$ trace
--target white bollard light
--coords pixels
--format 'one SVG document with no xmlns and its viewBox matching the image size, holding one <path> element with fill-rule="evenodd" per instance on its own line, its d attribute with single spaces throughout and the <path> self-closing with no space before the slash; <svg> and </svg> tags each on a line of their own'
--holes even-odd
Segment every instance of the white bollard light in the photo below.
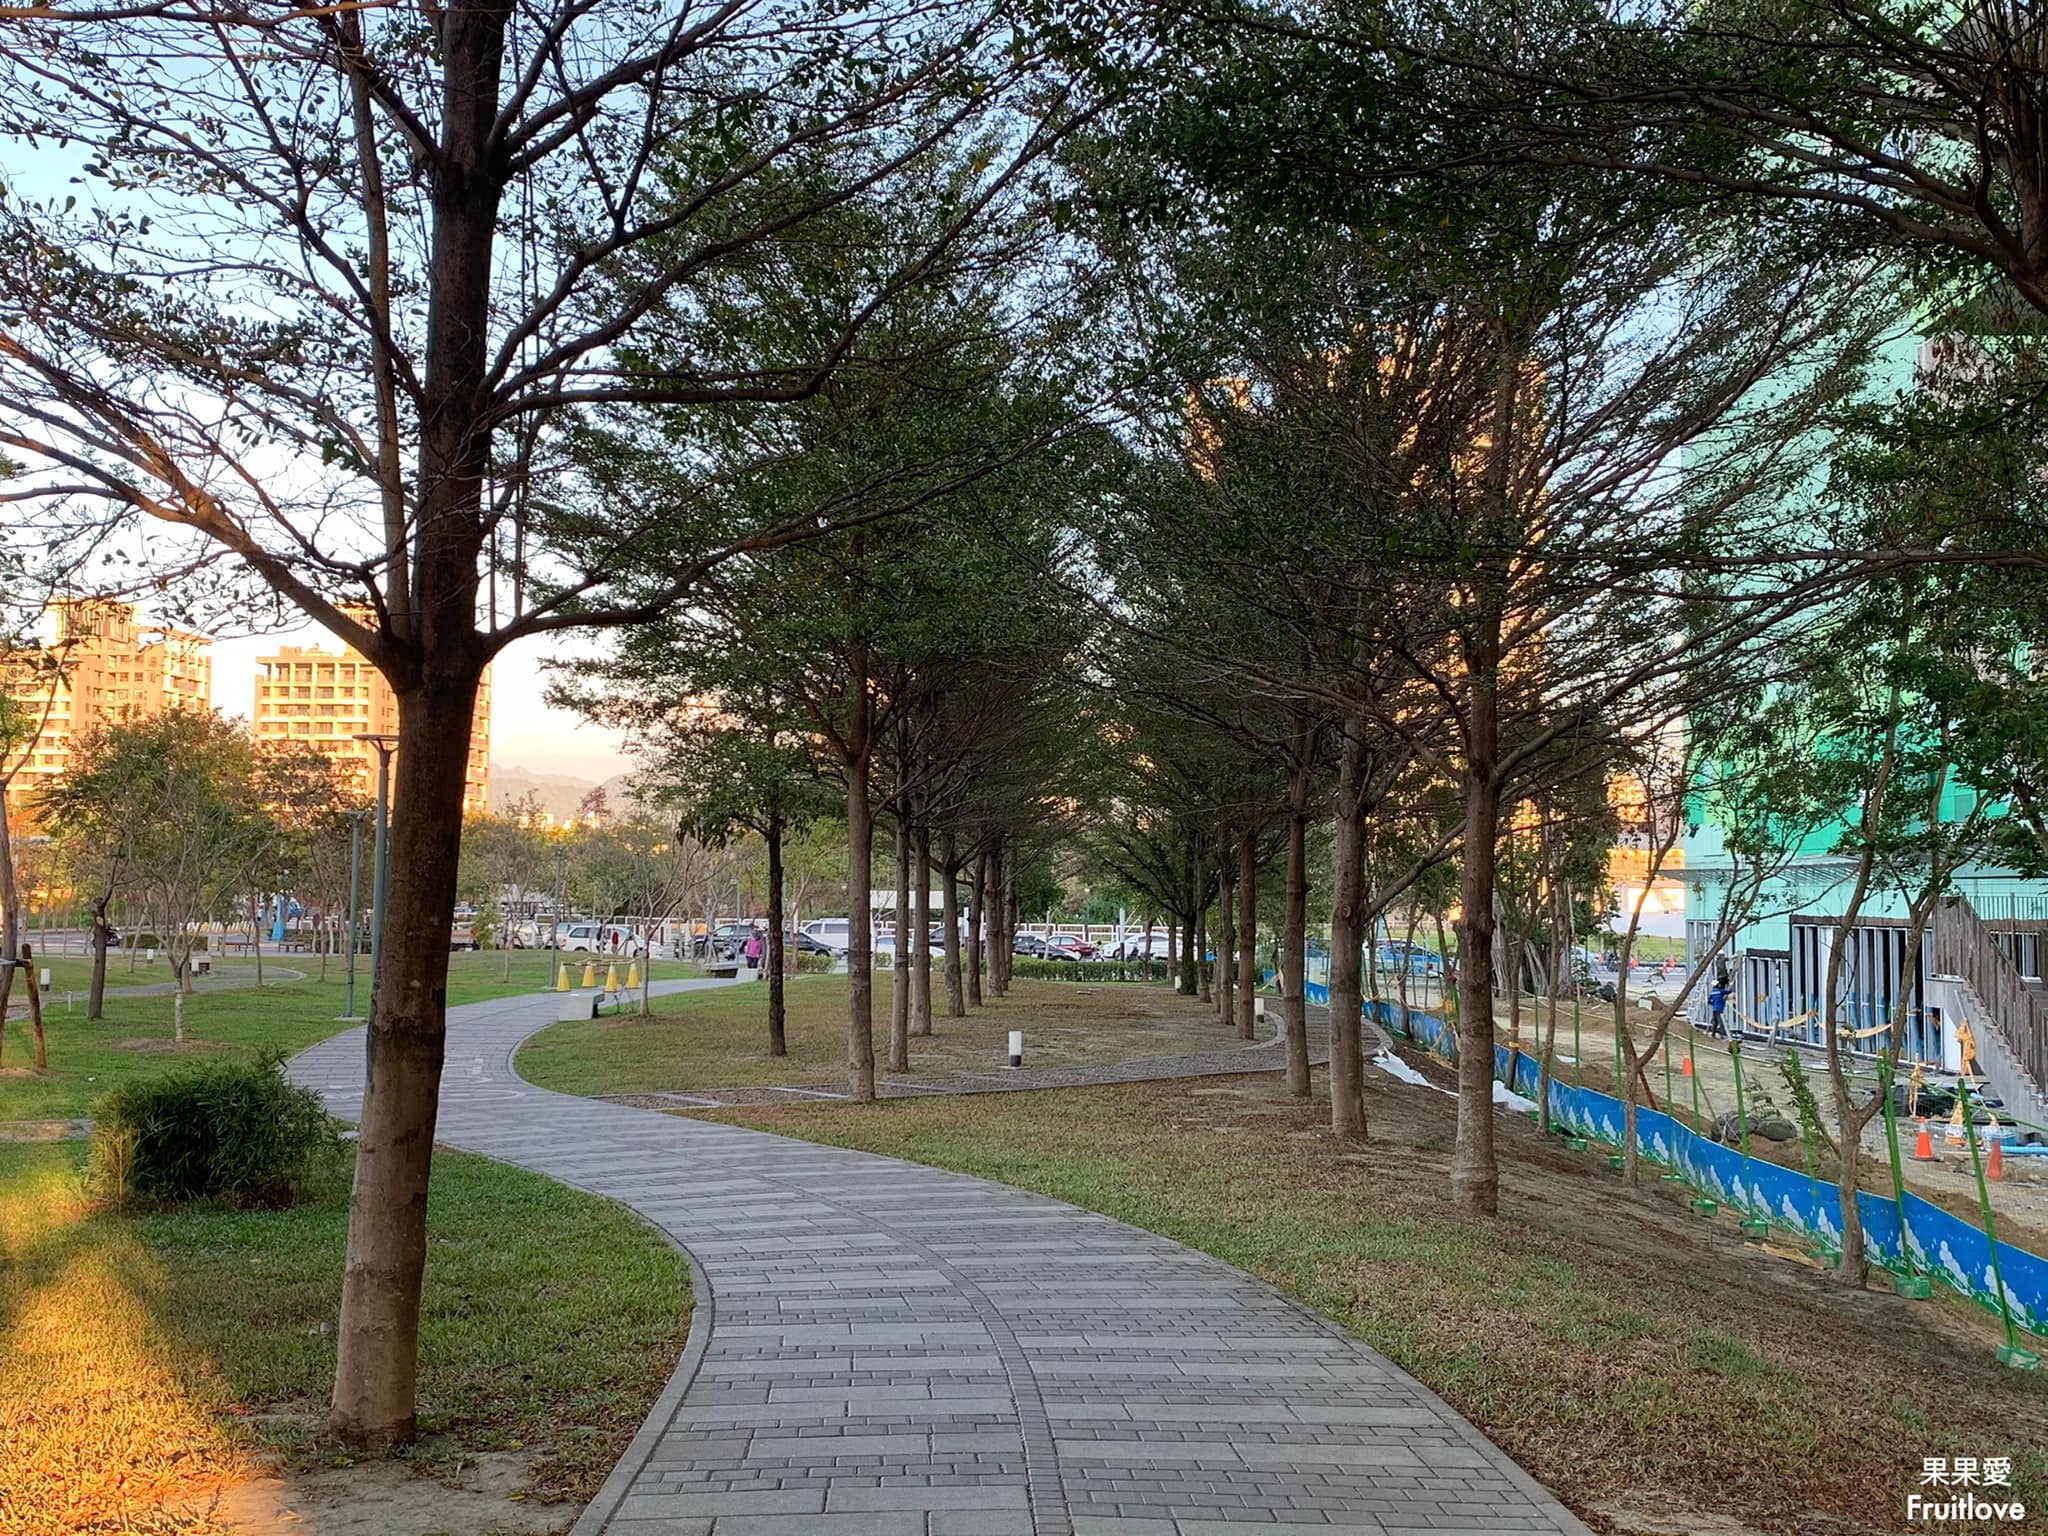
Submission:
<svg viewBox="0 0 2048 1536">
<path fill-rule="evenodd" d="M 1008 1066 L 1012 1068 L 1021 1068 L 1023 1059 L 1023 1034 L 1021 1030 L 1013 1030 L 1008 1033 Z"/>
<path fill-rule="evenodd" d="M 51 970 L 47 967 L 40 967 L 39 972 L 39 988 L 48 989 L 51 985 Z"/>
</svg>

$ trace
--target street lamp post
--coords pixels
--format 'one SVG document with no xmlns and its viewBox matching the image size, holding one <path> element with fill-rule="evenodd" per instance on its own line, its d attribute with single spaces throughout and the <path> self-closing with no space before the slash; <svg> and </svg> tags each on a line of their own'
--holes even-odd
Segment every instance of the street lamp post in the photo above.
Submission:
<svg viewBox="0 0 2048 1536">
<path fill-rule="evenodd" d="M 560 923 L 564 893 L 565 852 L 558 846 L 554 852 L 555 872 L 555 891 L 550 933 L 551 964 L 548 984 L 553 985 L 559 973 L 560 962 L 559 955 Z"/>
<path fill-rule="evenodd" d="M 354 1011 L 355 977 L 358 937 L 361 827 L 363 818 L 370 813 L 366 807 L 349 813 L 351 824 L 351 863 L 347 935 L 348 951 L 346 968 L 345 1009 L 342 1019 L 353 1021 L 358 1017 Z"/>
<path fill-rule="evenodd" d="M 389 772 L 392 757 L 399 739 L 391 734 L 359 733 L 352 738 L 370 745 L 378 753 L 378 765 L 375 810 L 376 824 L 373 860 L 370 986 L 371 1009 L 374 1013 L 380 976 L 381 933 L 386 911 Z"/>
</svg>

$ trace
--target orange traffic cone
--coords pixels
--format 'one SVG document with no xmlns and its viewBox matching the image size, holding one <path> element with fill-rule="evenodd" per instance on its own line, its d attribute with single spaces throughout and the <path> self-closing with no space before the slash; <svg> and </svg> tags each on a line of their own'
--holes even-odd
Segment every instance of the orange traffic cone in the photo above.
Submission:
<svg viewBox="0 0 2048 1536">
<path fill-rule="evenodd" d="M 1985 1174 L 1987 1179 L 1993 1181 L 2002 1181 L 2005 1177 L 2006 1171 L 2002 1149 L 2003 1143 L 2002 1138 L 1993 1137 L 1990 1141 L 1990 1153 L 1985 1165 Z"/>
<path fill-rule="evenodd" d="M 1688 1078 L 1694 1076 L 1694 1070 L 1692 1058 L 1689 1053 L 1682 1059 L 1681 1075 Z"/>
<path fill-rule="evenodd" d="M 1912 1156 L 1913 1160 L 1924 1161 L 1934 1161 L 1935 1157 L 1927 1124 L 1926 1116 L 1919 1118 L 1919 1127 Z"/>
</svg>

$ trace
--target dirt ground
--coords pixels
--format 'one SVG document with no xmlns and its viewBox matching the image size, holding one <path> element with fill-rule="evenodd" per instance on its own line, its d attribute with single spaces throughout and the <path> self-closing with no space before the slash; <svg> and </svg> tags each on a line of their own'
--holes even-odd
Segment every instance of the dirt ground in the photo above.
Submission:
<svg viewBox="0 0 2048 1536">
<path fill-rule="evenodd" d="M 257 1478 L 227 1490 L 216 1498 L 166 1512 L 180 1530 L 215 1530 L 226 1536 L 500 1536 L 549 1536 L 569 1528 L 581 1506 L 527 1501 L 530 1456 L 523 1452 L 462 1453 L 437 1460 L 431 1440 L 408 1459 L 385 1458 Z"/>
</svg>

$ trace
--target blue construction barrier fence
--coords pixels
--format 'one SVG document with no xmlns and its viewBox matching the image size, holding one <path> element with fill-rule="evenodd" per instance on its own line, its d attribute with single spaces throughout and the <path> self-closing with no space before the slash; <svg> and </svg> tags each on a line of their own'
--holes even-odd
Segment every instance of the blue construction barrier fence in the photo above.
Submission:
<svg viewBox="0 0 2048 1536">
<path fill-rule="evenodd" d="M 2038 1335 L 2048 1335 L 2048 1259 L 1999 1241 L 1995 1280 L 1991 1244 L 1982 1229 L 1908 1192 L 1901 1201 L 1868 1193 L 1857 1195 L 1867 1253 L 1871 1261 L 1899 1275 L 1917 1269 L 1997 1312 L 2000 1278 L 2014 1324 Z M 1669 1115 L 1639 1105 L 1635 1113 L 1638 1156 L 1677 1173 L 1685 1184 L 1740 1214 L 1761 1217 L 1772 1226 L 1840 1252 L 1841 1208 L 1837 1187 L 1710 1140 Z M 1621 1148 L 1625 1108 L 1618 1098 L 1553 1078 L 1548 1085 L 1551 1121 L 1580 1136 Z M 1367 999 L 1363 1011 L 1385 1027 L 1445 1056 L 1455 1052 L 1446 1020 L 1384 999 Z M 1525 1051 L 1516 1054 L 1513 1090 L 1534 1101 L 1540 1077 L 1539 1062 Z M 1327 984 L 1311 980 L 1303 986 L 1308 1002 L 1328 1005 Z M 1496 1044 L 1494 1076 L 1505 1082 L 1509 1050 Z"/>
</svg>

